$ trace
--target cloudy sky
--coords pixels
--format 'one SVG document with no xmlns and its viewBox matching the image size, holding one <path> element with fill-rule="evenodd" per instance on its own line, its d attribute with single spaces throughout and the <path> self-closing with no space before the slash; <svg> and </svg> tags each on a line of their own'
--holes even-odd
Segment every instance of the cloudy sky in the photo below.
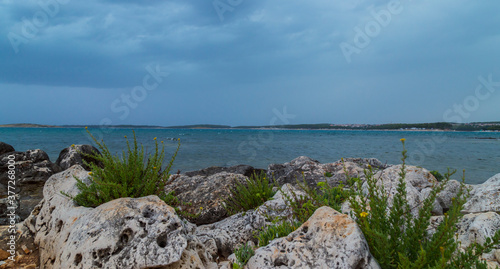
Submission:
<svg viewBox="0 0 500 269">
<path fill-rule="evenodd" d="M 499 121 L 500 116 L 500 1 L 444 0 L 440 1 L 286 0 L 265 1 L 257 0 L 151 0 L 145 1 L 123 0 L 48 0 L 32 1 L 0 0 L 0 90 L 1 94 L 0 123 L 79 124 L 133 124 L 165 126 L 191 124 L 263 125 L 289 123 L 371 123 L 461 121 Z"/>
</svg>

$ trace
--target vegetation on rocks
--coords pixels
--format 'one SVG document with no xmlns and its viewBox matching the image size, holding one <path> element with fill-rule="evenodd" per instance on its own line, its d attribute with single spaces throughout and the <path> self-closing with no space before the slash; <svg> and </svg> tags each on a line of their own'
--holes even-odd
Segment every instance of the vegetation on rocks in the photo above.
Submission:
<svg viewBox="0 0 500 269">
<path fill-rule="evenodd" d="M 254 254 L 254 251 L 251 245 L 246 244 L 244 245 L 243 245 L 239 248 L 235 250 L 235 255 L 237 262 L 233 264 L 233 269 L 236 269 L 243 268 Z"/>
<path fill-rule="evenodd" d="M 90 183 L 87 183 L 76 177 L 78 190 L 82 191 L 74 197 L 64 193 L 62 193 L 71 198 L 79 205 L 89 207 L 95 207 L 115 199 L 126 197 L 136 198 L 151 195 L 156 195 L 165 202 L 170 205 L 176 205 L 178 201 L 173 193 L 165 193 L 164 188 L 168 183 L 170 175 L 170 171 L 180 146 L 180 140 L 176 150 L 172 156 L 168 165 L 163 170 L 162 167 L 165 157 L 165 146 L 162 141 L 160 147 L 156 137 L 154 138 L 155 146 L 153 153 L 146 156 L 143 145 L 139 146 L 134 132 L 132 144 L 127 138 L 127 151 L 123 151 L 122 155 L 113 155 L 103 141 L 99 141 L 87 130 L 88 134 L 90 135 L 101 151 L 102 155 L 91 155 L 83 153 L 83 155 L 94 159 L 102 163 L 102 167 L 95 164 L 84 161 L 84 163 L 90 167 L 89 177 Z"/>
<path fill-rule="evenodd" d="M 462 216 L 460 212 L 467 199 L 468 191 L 463 181 L 457 196 L 453 200 L 453 204 L 434 234 L 430 237 L 427 231 L 430 221 L 433 204 L 437 196 L 444 188 L 452 173 L 446 173 L 441 184 L 436 184 L 430 194 L 423 202 L 416 217 L 411 213 L 412 209 L 407 201 L 405 161 L 408 155 L 404 146 L 405 140 L 401 139 L 403 144 L 402 163 L 399 180 L 393 199 L 392 207 L 389 207 L 389 195 L 384 188 L 384 184 L 378 184 L 371 168 L 365 171 L 368 195 L 364 197 L 361 188 L 361 182 L 358 181 L 356 195 L 349 196 L 349 202 L 353 210 L 351 213 L 364 233 L 372 253 L 382 268 L 487 268 L 485 262 L 478 259 L 482 254 L 490 251 L 493 245 L 500 243 L 500 231 L 498 231 L 492 239 L 488 239 L 486 245 L 472 244 L 463 254 L 458 250 L 458 243 L 455 239 L 456 225 Z"/>
<path fill-rule="evenodd" d="M 270 180 L 266 174 L 263 172 L 259 174 L 255 173 L 243 183 L 236 183 L 235 187 L 231 191 L 231 196 L 224 201 L 226 210 L 232 215 L 241 212 L 256 208 L 264 203 L 272 197 L 277 192 L 272 189 L 277 186 L 276 182 Z"/>
</svg>

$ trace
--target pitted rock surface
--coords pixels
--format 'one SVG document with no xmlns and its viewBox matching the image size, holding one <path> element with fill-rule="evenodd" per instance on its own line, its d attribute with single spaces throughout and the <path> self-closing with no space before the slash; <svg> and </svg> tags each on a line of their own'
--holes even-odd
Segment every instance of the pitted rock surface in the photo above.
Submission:
<svg viewBox="0 0 500 269">
<path fill-rule="evenodd" d="M 210 256 L 196 248 L 198 240 L 194 235 L 194 225 L 182 221 L 176 214 L 174 209 L 167 205 L 156 196 L 150 196 L 139 198 L 123 198 L 114 200 L 94 208 L 89 208 L 78 206 L 71 200 L 65 196 L 61 195 L 61 191 L 74 196 L 79 192 L 74 176 L 88 183 L 88 173 L 81 166 L 75 165 L 65 171 L 51 177 L 47 182 L 44 189 L 44 200 L 35 221 L 34 228 L 36 234 L 34 242 L 40 246 L 40 263 L 42 268 L 156 268 L 176 264 L 176 269 L 185 266 L 204 267 L 211 263 Z"/>
<path fill-rule="evenodd" d="M 348 158 L 344 159 L 344 164 L 340 161 L 322 164 L 318 161 L 305 156 L 300 156 L 287 163 L 281 164 L 272 164 L 268 166 L 268 176 L 272 178 L 274 177 L 280 185 L 287 183 L 293 184 L 304 181 L 311 187 L 316 188 L 318 182 L 326 180 L 330 185 L 335 186 L 339 185 L 342 181 L 345 184 L 347 177 L 345 176 L 344 165 L 350 176 L 353 177 L 364 178 L 364 169 L 367 169 L 369 164 L 376 171 L 388 167 L 388 165 L 382 163 L 378 160 L 373 158 L 366 159 L 358 158 Z M 332 177 L 325 177 L 325 173 L 332 173 Z"/>
<path fill-rule="evenodd" d="M 198 225 L 208 224 L 216 222 L 228 216 L 227 210 L 223 207 L 223 201 L 228 198 L 231 194 L 230 190 L 235 186 L 236 182 L 245 183 L 247 178 L 240 174 L 221 172 L 206 177 L 200 176 L 173 175 L 175 178 L 172 183 L 165 187 L 166 192 L 174 191 L 179 199 L 185 205 L 180 205 L 181 209 L 195 215 L 200 214 L 195 218 L 189 220 Z"/>
<path fill-rule="evenodd" d="M 48 178 L 55 173 L 61 171 L 60 167 L 52 163 L 46 153 L 39 149 L 34 150 L 29 150 L 25 152 L 12 152 L 6 153 L 0 156 L 0 206 L 4 208 L 11 205 L 7 199 L 9 182 L 8 176 L 9 156 L 14 155 L 15 177 L 15 190 L 9 189 L 17 194 L 14 203 L 17 207 L 16 212 L 16 220 L 20 221 L 28 217 L 31 211 L 42 199 L 43 186 Z M 8 224 L 7 210 L 0 211 L 0 225 Z"/>
<path fill-rule="evenodd" d="M 471 195 L 464 207 L 462 212 L 467 213 L 490 212 L 496 212 L 500 213 L 500 174 L 495 175 L 482 184 L 476 185 L 471 185 L 472 187 Z"/>
<path fill-rule="evenodd" d="M 56 159 L 56 164 L 65 170 L 72 166 L 76 164 L 80 165 L 87 170 L 91 169 L 83 162 L 84 160 L 88 163 L 93 163 L 97 165 L 102 167 L 102 163 L 89 156 L 86 156 L 86 154 L 91 155 L 101 155 L 98 149 L 90 145 L 76 145 L 73 147 L 71 146 L 66 148 L 61 151 L 57 160 Z"/>
<path fill-rule="evenodd" d="M 369 251 L 368 245 L 361 231 L 354 221 L 346 215 L 340 213 L 329 207 L 321 207 L 312 215 L 310 219 L 295 231 L 285 237 L 276 239 L 270 242 L 268 246 L 259 248 L 255 251 L 255 255 L 251 258 L 247 264 L 247 268 L 251 269 L 276 268 L 380 268 L 375 260 Z"/>
</svg>

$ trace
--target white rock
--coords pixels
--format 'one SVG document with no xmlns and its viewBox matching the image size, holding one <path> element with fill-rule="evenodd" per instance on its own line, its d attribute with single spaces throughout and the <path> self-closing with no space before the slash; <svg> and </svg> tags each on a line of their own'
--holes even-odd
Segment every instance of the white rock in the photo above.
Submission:
<svg viewBox="0 0 500 269">
<path fill-rule="evenodd" d="M 490 212 L 500 212 L 500 174 L 497 174 L 486 181 L 482 184 L 476 185 L 472 185 L 473 188 L 471 192 L 471 195 L 464 207 L 462 212 L 467 213 Z"/>
<path fill-rule="evenodd" d="M 304 192 L 289 184 L 285 184 L 280 191 L 275 194 L 272 199 L 267 201 L 256 209 L 243 212 L 233 215 L 218 222 L 211 224 L 198 226 L 196 230 L 196 234 L 204 244 L 214 258 L 218 256 L 226 258 L 240 246 L 249 241 L 254 240 L 254 233 L 259 230 L 263 229 L 271 223 L 276 217 L 291 217 L 291 211 L 286 205 L 283 193 L 291 197 L 292 191 L 299 195 L 305 195 Z"/>
<path fill-rule="evenodd" d="M 347 216 L 336 211 L 328 207 L 321 207 L 315 212 L 307 222 L 286 237 L 275 239 L 267 246 L 257 249 L 254 255 L 247 264 L 247 268 L 251 269 L 276 268 L 380 268 L 375 260 L 370 253 L 368 246 L 361 231 L 354 221 Z"/>
<path fill-rule="evenodd" d="M 80 166 L 76 165 L 63 172 L 52 176 L 46 183 L 44 190 L 44 199 L 34 225 L 36 233 L 35 241 L 40 247 L 40 259 L 42 268 L 149 268 L 169 265 L 170 268 L 206 267 L 211 264 L 211 257 L 202 250 L 203 246 L 194 235 L 194 226 L 183 221 L 175 214 L 175 210 L 167 205 L 156 196 L 149 196 L 135 199 L 129 198 L 123 198 L 111 201 L 94 208 L 89 208 L 78 206 L 68 198 L 59 193 L 63 191 L 71 195 L 75 195 L 79 192 L 76 186 L 76 181 L 73 176 L 88 182 L 88 173 Z"/>
</svg>

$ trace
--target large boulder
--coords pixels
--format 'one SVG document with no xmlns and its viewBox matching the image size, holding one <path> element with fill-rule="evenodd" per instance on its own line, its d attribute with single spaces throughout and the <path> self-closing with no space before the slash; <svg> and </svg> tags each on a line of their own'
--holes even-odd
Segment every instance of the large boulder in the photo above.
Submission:
<svg viewBox="0 0 500 269">
<path fill-rule="evenodd" d="M 75 145 L 66 148 L 61 151 L 57 160 L 56 159 L 56 164 L 65 170 L 72 166 L 76 164 L 81 165 L 85 170 L 91 170 L 83 161 L 96 164 L 102 167 L 102 163 L 87 155 L 101 155 L 98 149 L 90 145 Z"/>
<path fill-rule="evenodd" d="M 347 176 L 346 178 L 344 166 L 350 176 L 355 177 L 364 178 L 364 170 L 368 169 L 369 165 L 375 170 L 383 169 L 389 166 L 373 158 L 368 159 L 354 158 L 347 158 L 342 161 L 331 163 L 322 164 L 318 161 L 305 156 L 300 156 L 287 163 L 281 164 L 272 164 L 268 166 L 268 176 L 275 179 L 281 185 L 288 183 L 295 184 L 304 180 L 310 187 L 316 187 L 317 183 L 326 180 L 330 185 L 334 186 L 338 185 L 342 182 L 346 182 Z M 325 173 L 330 173 L 333 177 L 325 177 Z"/>
<path fill-rule="evenodd" d="M 490 212 L 500 212 L 500 174 L 495 175 L 482 184 L 476 185 L 472 185 L 471 195 L 464 207 L 462 212 L 467 213 Z"/>
<path fill-rule="evenodd" d="M 9 201 L 8 196 L 12 193 L 8 193 L 9 179 L 8 180 L 9 162 L 13 157 L 14 162 L 15 180 L 15 206 L 17 206 L 16 214 L 17 221 L 23 220 L 29 215 L 31 211 L 40 201 L 43 197 L 42 193 L 45 182 L 50 176 L 62 170 L 60 167 L 52 163 L 46 153 L 39 149 L 35 150 L 29 150 L 25 152 L 14 152 L 6 153 L 0 156 L 0 202 L 2 207 L 6 206 Z M 0 212 L 0 225 L 7 224 L 7 211 Z"/>
<path fill-rule="evenodd" d="M 296 230 L 287 236 L 273 240 L 269 245 L 257 249 L 254 256 L 247 262 L 247 268 L 251 269 L 276 268 L 380 268 L 371 254 L 367 243 L 362 232 L 353 220 L 346 215 L 340 213 L 329 207 L 321 207 L 312 215 L 310 219 Z"/>
<path fill-rule="evenodd" d="M 290 218 L 291 214 L 291 209 L 287 207 L 283 193 L 291 197 L 292 191 L 298 195 L 305 195 L 305 193 L 289 184 L 285 184 L 274 196 L 256 209 L 236 214 L 212 224 L 198 226 L 196 230 L 196 234 L 206 247 L 213 257 L 221 257 L 226 258 L 236 250 L 240 246 L 252 240 L 256 245 L 258 243 L 255 238 L 255 233 L 263 229 L 272 224 L 272 221 L 278 218 Z"/>
<path fill-rule="evenodd" d="M 78 206 L 61 192 L 74 196 L 79 193 L 74 176 L 88 183 L 88 173 L 81 166 L 75 165 L 65 171 L 52 176 L 46 183 L 44 190 L 44 199 L 41 203 L 40 211 L 29 224 L 36 234 L 35 242 L 40 248 L 40 263 L 42 268 L 191 268 L 203 268 L 213 264 L 194 233 L 195 226 L 181 220 L 176 214 L 174 209 L 167 205 L 156 196 L 150 196 L 138 198 L 123 198 L 114 200 L 94 208 L 90 208 Z"/>
<path fill-rule="evenodd" d="M 0 155 L 2 155 L 6 153 L 14 152 L 15 151 L 14 147 L 6 143 L 2 142 L 0 142 Z"/>
<path fill-rule="evenodd" d="M 231 196 L 231 190 L 237 182 L 244 183 L 247 179 L 244 175 L 224 172 L 220 172 L 206 177 L 201 175 L 189 176 L 183 174 L 172 176 L 173 182 L 165 187 L 166 192 L 174 191 L 181 203 L 180 208 L 184 211 L 196 216 L 190 218 L 190 221 L 198 225 L 214 223 L 226 217 L 228 213 L 224 206 L 223 201 Z"/>
</svg>

